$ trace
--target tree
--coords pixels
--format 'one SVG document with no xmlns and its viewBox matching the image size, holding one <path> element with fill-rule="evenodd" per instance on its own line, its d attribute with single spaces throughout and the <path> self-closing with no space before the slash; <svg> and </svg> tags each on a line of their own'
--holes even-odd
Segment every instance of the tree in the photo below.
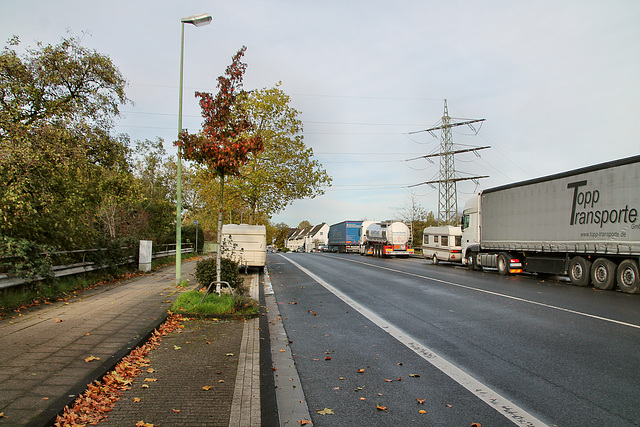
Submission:
<svg viewBox="0 0 640 427">
<path fill-rule="evenodd" d="M 234 55 L 231 65 L 226 68 L 225 75 L 218 77 L 218 93 L 214 98 L 210 93 L 196 92 L 196 96 L 200 98 L 200 104 L 204 120 L 202 133 L 193 135 L 184 130 L 176 144 L 181 147 L 185 158 L 207 166 L 209 170 L 219 177 L 220 185 L 220 193 L 218 221 L 217 256 L 217 281 L 220 281 L 221 248 L 222 238 L 222 223 L 225 177 L 238 175 L 240 167 L 247 162 L 249 154 L 261 151 L 263 147 L 260 136 L 251 133 L 252 125 L 238 105 L 238 97 L 243 95 L 242 84 L 242 78 L 246 68 L 246 64 L 239 61 L 247 50 L 244 46 Z M 216 291 L 220 293 L 219 283 Z"/>
<path fill-rule="evenodd" d="M 312 225 L 308 220 L 304 220 L 300 222 L 297 228 L 302 230 L 303 229 L 311 227 Z"/>
<path fill-rule="evenodd" d="M 15 238 L 23 238 L 39 243 L 47 243 L 60 248 L 77 248 L 94 240 L 97 235 L 96 225 L 103 224 L 112 232 L 115 224 L 114 210 L 107 224 L 95 215 L 101 208 L 105 214 L 115 200 L 121 201 L 132 193 L 127 188 L 131 183 L 128 159 L 127 137 L 114 137 L 109 134 L 108 125 L 118 112 L 118 105 L 127 101 L 124 92 L 125 81 L 108 57 L 82 47 L 77 39 L 69 38 L 54 46 L 38 44 L 38 49 L 28 49 L 21 58 L 13 48 L 5 47 L 0 56 L 0 197 L 0 214 L 3 219 L 0 233 Z M 20 43 L 16 36 L 8 43 L 14 47 Z"/>
<path fill-rule="evenodd" d="M 290 106 L 290 98 L 280 89 L 279 84 L 272 88 L 253 91 L 240 99 L 242 109 L 253 126 L 253 134 L 264 142 L 264 150 L 248 155 L 248 161 L 240 170 L 240 175 L 230 182 L 235 191 L 248 207 L 251 217 L 250 224 L 259 215 L 268 217 L 282 210 L 296 199 L 313 198 L 324 193 L 323 187 L 331 186 L 331 179 L 318 161 L 313 159 L 313 150 L 304 145 L 302 133 L 302 123 L 298 117 L 300 112 Z"/>
<path fill-rule="evenodd" d="M 402 221 L 408 224 L 412 231 L 412 239 L 414 246 L 419 245 L 422 241 L 422 235 L 424 228 L 428 226 L 437 225 L 433 212 L 429 212 L 418 203 L 417 195 L 412 191 L 408 196 L 404 207 L 398 210 L 398 213 Z"/>
<path fill-rule="evenodd" d="M 81 46 L 78 38 L 63 38 L 59 44 L 54 46 L 38 44 L 38 49 L 27 49 L 27 54 L 20 58 L 15 50 L 5 47 L 0 58 L 0 133 L 3 138 L 24 127 L 35 127 L 47 124 L 59 124 L 63 122 L 85 123 L 89 120 L 106 128 L 119 113 L 119 105 L 128 102 L 124 89 L 127 82 L 111 61 L 109 57 Z M 19 45 L 19 38 L 15 35 L 9 42 L 10 47 Z"/>
<path fill-rule="evenodd" d="M 273 225 L 267 221 L 267 227 L 266 225 L 267 233 L 267 243 L 269 244 L 275 240 L 275 245 L 278 247 L 283 248 L 285 239 L 287 236 L 291 228 L 286 224 L 281 222 L 277 224 Z"/>
</svg>

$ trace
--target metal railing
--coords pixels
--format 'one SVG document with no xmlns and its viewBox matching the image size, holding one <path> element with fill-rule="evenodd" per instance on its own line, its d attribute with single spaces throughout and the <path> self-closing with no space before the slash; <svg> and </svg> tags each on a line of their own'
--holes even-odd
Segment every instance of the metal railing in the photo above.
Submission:
<svg viewBox="0 0 640 427">
<path fill-rule="evenodd" d="M 101 265 L 90 261 L 86 261 L 86 255 L 91 252 L 103 251 L 107 249 L 89 249 L 85 250 L 80 250 L 53 252 L 48 255 L 70 259 L 76 257 L 77 262 L 73 262 L 66 264 L 55 265 L 51 267 L 52 272 L 54 277 L 61 277 L 85 273 L 96 270 L 102 269 L 108 267 L 105 265 Z M 18 274 L 12 274 L 0 273 L 0 289 L 21 285 L 27 283 L 24 277 Z M 152 254 L 153 259 L 176 255 L 176 243 L 161 245 L 163 249 Z M 182 243 L 181 254 L 194 252 L 193 244 Z M 29 278 L 29 281 L 40 281 L 45 278 L 37 275 Z M 137 257 L 131 257 L 125 264 L 137 262 Z"/>
</svg>

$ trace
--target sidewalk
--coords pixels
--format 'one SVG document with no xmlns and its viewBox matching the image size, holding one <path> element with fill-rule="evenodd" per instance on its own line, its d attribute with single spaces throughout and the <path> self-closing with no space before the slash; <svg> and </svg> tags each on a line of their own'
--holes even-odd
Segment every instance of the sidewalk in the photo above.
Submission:
<svg viewBox="0 0 640 427">
<path fill-rule="evenodd" d="M 110 370 L 133 348 L 142 343 L 167 316 L 167 310 L 180 292 L 175 286 L 175 266 L 170 266 L 151 274 L 116 285 L 105 286 L 85 292 L 75 299 L 29 310 L 23 316 L 0 320 L 0 414 L 0 426 L 50 426 L 57 413 L 82 393 L 87 385 Z M 153 402 L 148 393 L 147 406 L 139 405 L 135 409 L 148 408 L 154 415 L 167 406 L 171 414 L 182 415 L 190 421 L 182 424 L 177 420 L 167 423 L 168 417 L 157 418 L 156 422 L 163 425 L 229 425 L 229 420 L 244 417 L 242 425 L 259 425 L 259 384 L 252 377 L 235 380 L 241 366 L 243 374 L 247 368 L 259 370 L 254 348 L 258 345 L 257 318 L 247 322 L 187 321 L 182 333 L 168 335 L 150 357 L 157 382 L 144 392 L 155 392 L 169 402 Z M 143 419 L 125 409 L 132 404 L 123 396 L 109 416 L 109 421 L 98 425 L 133 425 Z M 206 378 L 214 393 L 200 393 L 197 399 L 188 396 L 184 388 Z M 195 270 L 195 261 L 182 264 L 183 278 L 190 277 Z M 130 392 L 140 391 L 141 375 Z M 229 408 L 220 413 L 209 410 L 212 404 L 217 408 Z M 84 362 L 88 356 L 100 357 L 100 361 Z M 254 281 L 257 289 L 257 275 Z"/>
</svg>

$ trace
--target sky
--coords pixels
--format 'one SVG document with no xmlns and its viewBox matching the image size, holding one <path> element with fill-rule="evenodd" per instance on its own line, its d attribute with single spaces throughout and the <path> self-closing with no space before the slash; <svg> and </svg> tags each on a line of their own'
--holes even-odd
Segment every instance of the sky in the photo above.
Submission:
<svg viewBox="0 0 640 427">
<path fill-rule="evenodd" d="M 397 0 L 393 2 L 373 0 L 152 0 L 94 2 L 85 0 L 0 0 L 0 39 L 5 47 L 11 35 L 19 35 L 22 49 L 40 43 L 53 44 L 70 35 L 82 38 L 82 45 L 109 56 L 128 82 L 127 95 L 134 103 L 123 107 L 115 131 L 128 134 L 132 141 L 163 138 L 168 152 L 174 156 L 177 128 L 181 17 L 210 12 L 213 23 L 203 27 L 185 26 L 183 127 L 195 133 L 203 123 L 194 91 L 217 92 L 216 81 L 241 46 L 247 46 L 244 90 L 268 88 L 280 83 L 304 125 L 304 141 L 334 181 L 321 197 L 296 201 L 271 219 L 294 227 L 304 220 L 314 224 L 364 219 L 398 219 L 413 198 L 426 210 L 438 212 L 438 188 L 418 184 L 439 178 L 439 159 L 430 162 L 421 156 L 439 152 L 440 133 L 418 132 L 438 125 L 444 113 L 445 98 L 452 119 L 486 119 L 472 127 L 455 127 L 452 134 L 455 148 L 492 147 L 454 156 L 457 177 L 490 176 L 484 179 L 460 181 L 457 186 L 459 211 L 470 197 L 484 189 L 640 154 L 640 3 L 636 0 Z"/>
</svg>

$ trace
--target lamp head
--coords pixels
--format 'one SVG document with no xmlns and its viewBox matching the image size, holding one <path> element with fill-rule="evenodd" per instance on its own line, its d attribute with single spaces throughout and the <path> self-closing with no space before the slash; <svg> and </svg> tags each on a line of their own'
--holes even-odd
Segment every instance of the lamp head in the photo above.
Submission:
<svg viewBox="0 0 640 427">
<path fill-rule="evenodd" d="M 181 21 L 183 23 L 188 23 L 192 24 L 197 27 L 199 27 L 207 25 L 212 21 L 212 16 L 209 14 L 200 14 L 198 15 L 194 15 L 182 18 Z"/>
</svg>

